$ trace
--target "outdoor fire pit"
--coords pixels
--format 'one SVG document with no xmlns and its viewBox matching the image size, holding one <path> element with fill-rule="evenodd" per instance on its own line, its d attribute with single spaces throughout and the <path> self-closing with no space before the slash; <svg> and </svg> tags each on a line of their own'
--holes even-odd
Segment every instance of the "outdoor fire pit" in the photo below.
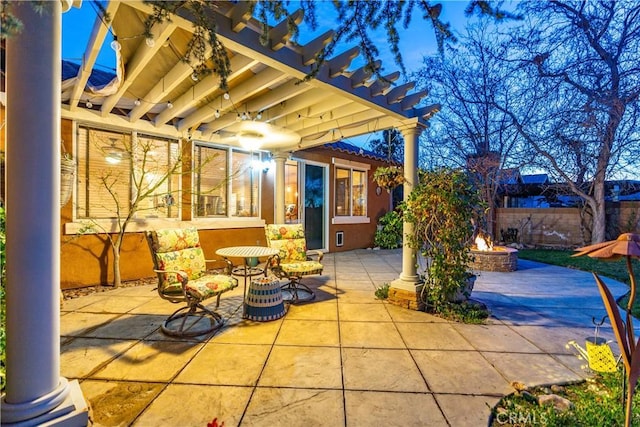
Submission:
<svg viewBox="0 0 640 427">
<path fill-rule="evenodd" d="M 508 272 L 515 271 L 517 268 L 518 250 L 516 249 L 504 246 L 494 246 L 489 236 L 479 233 L 475 240 L 475 244 L 471 250 L 474 259 L 471 265 L 472 269 L 483 271 Z"/>
</svg>

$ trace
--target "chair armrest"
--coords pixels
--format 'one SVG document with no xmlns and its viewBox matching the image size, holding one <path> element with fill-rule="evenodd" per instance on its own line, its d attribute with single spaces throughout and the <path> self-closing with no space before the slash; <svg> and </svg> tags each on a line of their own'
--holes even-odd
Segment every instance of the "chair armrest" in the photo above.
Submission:
<svg viewBox="0 0 640 427">
<path fill-rule="evenodd" d="M 225 273 L 226 274 L 230 276 L 233 268 L 233 265 L 231 261 L 229 259 L 225 258 L 221 260 L 210 259 L 212 260 L 205 260 L 205 263 L 210 263 L 217 262 L 221 261 L 226 263 L 226 266 L 224 267 Z"/>
<path fill-rule="evenodd" d="M 321 262 L 323 258 L 324 254 L 322 251 L 318 250 L 310 250 L 308 251 L 307 252 L 307 258 L 310 260 L 312 260 L 314 256 L 317 257 L 317 262 Z"/>
<path fill-rule="evenodd" d="M 185 288 L 186 290 L 186 283 L 187 285 L 189 279 L 187 274 L 185 271 L 177 270 L 160 270 L 154 269 L 154 272 L 161 274 L 172 273 L 179 275 L 182 280 L 180 282 L 184 290 Z"/>
</svg>

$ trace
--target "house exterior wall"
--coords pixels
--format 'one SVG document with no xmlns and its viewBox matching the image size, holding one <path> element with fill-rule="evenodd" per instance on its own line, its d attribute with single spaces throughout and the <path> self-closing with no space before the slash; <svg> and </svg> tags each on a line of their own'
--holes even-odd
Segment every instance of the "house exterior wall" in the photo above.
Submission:
<svg viewBox="0 0 640 427">
<path fill-rule="evenodd" d="M 588 235 L 584 236 L 581 230 L 580 208 L 498 208 L 496 212 L 496 239 L 500 240 L 500 231 L 509 228 L 518 228 L 518 241 L 523 244 L 530 245 L 571 248 L 581 246 L 590 242 Z M 629 232 L 640 233 L 640 202 L 634 201 L 607 203 L 607 230 L 609 239 L 615 239 L 620 233 Z"/>
<path fill-rule="evenodd" d="M 104 234 L 91 234 L 77 235 L 67 230 L 67 226 L 72 223 L 74 218 L 72 198 L 61 210 L 61 289 L 69 289 L 109 283 L 113 283 L 113 259 L 111 246 Z M 329 164 L 329 207 L 332 219 L 334 210 L 334 169 L 331 163 L 333 157 L 365 163 L 371 163 L 372 167 L 368 174 L 368 213 L 371 220 L 368 224 L 333 225 L 329 220 L 329 252 L 342 251 L 372 246 L 378 218 L 388 210 L 390 195 L 385 191 L 380 195 L 376 195 L 376 186 L 371 178 L 376 167 L 383 164 L 382 162 L 322 148 L 317 148 L 295 153 L 297 158 Z M 231 226 L 223 228 L 198 230 L 206 259 L 220 259 L 215 254 L 216 250 L 222 247 L 244 245 L 266 245 L 264 230 L 261 226 Z M 126 232 L 121 251 L 121 279 L 125 281 L 154 276 L 153 266 L 148 247 L 143 232 Z M 266 223 L 273 223 L 274 215 L 274 196 L 275 168 L 270 168 L 267 172 L 263 172 L 261 195 L 261 218 Z M 74 121 L 63 119 L 61 125 L 61 139 L 68 153 L 73 153 L 74 135 Z M 186 222 L 191 220 L 191 196 L 183 191 L 182 208 L 182 220 L 178 222 L 169 222 L 170 226 L 186 226 Z M 338 248 L 335 244 L 335 231 L 344 231 L 344 246 Z M 183 140 L 183 158 L 190 159 L 191 143 Z M 184 174 L 182 178 L 182 188 L 191 188 L 191 174 Z M 217 263 L 212 267 L 223 267 L 224 263 Z"/>
<path fill-rule="evenodd" d="M 295 153 L 296 158 L 322 163 L 329 165 L 329 252 L 337 252 L 372 247 L 378 219 L 388 211 L 391 203 L 391 195 L 386 191 L 382 191 L 379 196 L 376 192 L 377 185 L 372 179 L 375 169 L 380 166 L 386 166 L 384 162 L 355 155 L 318 147 Z M 368 180 L 367 191 L 368 199 L 367 212 L 370 222 L 357 224 L 332 224 L 335 213 L 335 168 L 332 164 L 333 157 L 363 163 L 371 163 L 371 168 L 368 172 Z M 339 230 L 343 232 L 343 246 L 336 246 L 336 234 Z"/>
</svg>

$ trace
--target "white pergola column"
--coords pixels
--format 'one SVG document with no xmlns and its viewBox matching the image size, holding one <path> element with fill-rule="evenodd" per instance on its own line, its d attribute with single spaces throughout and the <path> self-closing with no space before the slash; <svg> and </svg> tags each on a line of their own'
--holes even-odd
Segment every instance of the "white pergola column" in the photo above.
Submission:
<svg viewBox="0 0 640 427">
<path fill-rule="evenodd" d="M 271 154 L 276 166 L 275 171 L 275 198 L 274 219 L 274 223 L 279 224 L 285 223 L 285 163 L 289 155 L 285 152 L 275 152 Z"/>
<path fill-rule="evenodd" d="M 411 192 L 418 181 L 418 142 L 422 129 L 413 123 L 397 127 L 404 137 L 404 174 L 405 182 L 403 188 L 403 199 L 406 203 Z M 419 280 L 417 273 L 417 264 L 416 251 L 409 247 L 407 239 L 403 238 L 402 266 L 402 271 L 398 279 L 394 280 L 391 284 L 392 287 L 408 291 L 415 291 Z M 413 225 L 405 221 L 403 223 L 403 236 L 413 234 Z"/>
<path fill-rule="evenodd" d="M 60 375 L 60 171 L 61 145 L 60 137 L 61 69 L 61 15 L 63 5 L 67 11 L 72 2 L 43 2 L 44 12 L 39 14 L 30 2 L 12 3 L 9 8 L 23 24 L 23 31 L 7 39 L 6 74 L 7 101 L 6 118 L 6 237 L 7 263 L 6 302 L 7 373 L 6 392 L 2 397 L 1 414 L 2 424 L 39 425 L 47 422 L 53 425 L 88 425 L 88 410 L 77 381 L 69 382 Z"/>
</svg>

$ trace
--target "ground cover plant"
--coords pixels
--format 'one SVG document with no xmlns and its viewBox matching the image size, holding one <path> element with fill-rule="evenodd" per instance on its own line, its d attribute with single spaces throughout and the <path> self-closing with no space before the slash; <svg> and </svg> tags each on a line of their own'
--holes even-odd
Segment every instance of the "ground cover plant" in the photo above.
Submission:
<svg viewBox="0 0 640 427">
<path fill-rule="evenodd" d="M 624 412 L 622 404 L 622 373 L 620 369 L 618 372 L 597 374 L 581 383 L 562 386 L 542 387 L 520 390 L 503 398 L 493 410 L 491 426 L 530 426 L 534 425 L 547 426 L 579 426 L 583 427 L 620 426 L 624 425 Z M 558 410 L 552 405 L 540 405 L 538 396 L 553 394 L 569 400 L 571 404 L 570 408 L 565 411 Z M 640 425 L 640 411 L 634 412 L 631 425 Z M 640 395 L 636 395 L 634 399 L 634 408 L 640 404 Z"/>
<path fill-rule="evenodd" d="M 598 275 L 607 277 L 624 283 L 629 284 L 629 274 L 624 259 L 613 261 L 604 261 L 588 257 L 571 257 L 576 253 L 570 250 L 552 249 L 521 249 L 518 253 L 519 258 L 591 272 L 596 272 Z M 632 313 L 634 317 L 640 319 L 640 297 L 636 296 L 636 300 L 633 306 Z M 632 262 L 636 281 L 640 281 L 640 261 L 634 259 Z M 620 298 L 618 303 L 622 308 L 626 307 L 627 296 Z"/>
</svg>

